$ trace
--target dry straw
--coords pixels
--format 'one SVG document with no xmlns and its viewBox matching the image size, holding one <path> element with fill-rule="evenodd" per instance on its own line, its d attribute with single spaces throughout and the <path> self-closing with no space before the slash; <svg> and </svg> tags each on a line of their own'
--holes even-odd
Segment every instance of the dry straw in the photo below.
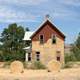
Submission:
<svg viewBox="0 0 80 80">
<path fill-rule="evenodd" d="M 57 71 L 56 72 L 60 71 L 61 67 L 61 66 L 60 62 L 56 61 L 57 60 L 53 60 L 49 62 L 47 67 L 49 71 L 53 72 Z"/>
<path fill-rule="evenodd" d="M 11 73 L 22 73 L 24 69 L 23 63 L 19 61 L 15 61 L 11 63 L 10 67 Z"/>
</svg>

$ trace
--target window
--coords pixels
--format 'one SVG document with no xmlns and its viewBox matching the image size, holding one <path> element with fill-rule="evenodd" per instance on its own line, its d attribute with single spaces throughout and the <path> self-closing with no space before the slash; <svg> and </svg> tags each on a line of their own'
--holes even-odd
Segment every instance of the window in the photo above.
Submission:
<svg viewBox="0 0 80 80">
<path fill-rule="evenodd" d="M 60 51 L 57 51 L 57 58 L 56 56 L 57 61 L 60 61 L 61 59 Z"/>
<path fill-rule="evenodd" d="M 57 56 L 57 61 L 60 61 L 60 56 Z"/>
<path fill-rule="evenodd" d="M 31 53 L 28 53 L 28 61 L 31 61 Z"/>
<path fill-rule="evenodd" d="M 43 44 L 44 42 L 44 40 L 43 35 L 41 35 L 39 36 L 40 44 Z"/>
<path fill-rule="evenodd" d="M 39 61 L 40 61 L 40 52 L 36 52 L 36 60 Z"/>
<path fill-rule="evenodd" d="M 56 35 L 53 34 L 52 37 L 52 44 L 56 44 Z"/>
</svg>

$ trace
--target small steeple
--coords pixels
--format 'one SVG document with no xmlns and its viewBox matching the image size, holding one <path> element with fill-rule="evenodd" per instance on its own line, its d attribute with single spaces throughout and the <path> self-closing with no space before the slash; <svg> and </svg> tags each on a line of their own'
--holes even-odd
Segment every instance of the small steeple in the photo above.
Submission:
<svg viewBox="0 0 80 80">
<path fill-rule="evenodd" d="M 45 16 L 45 20 L 48 20 L 50 16 L 51 15 L 47 14 Z"/>
</svg>

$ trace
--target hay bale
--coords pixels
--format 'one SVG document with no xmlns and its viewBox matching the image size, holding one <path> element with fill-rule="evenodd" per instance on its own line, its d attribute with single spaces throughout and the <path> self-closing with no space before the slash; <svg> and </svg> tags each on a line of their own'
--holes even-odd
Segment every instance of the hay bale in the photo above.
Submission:
<svg viewBox="0 0 80 80">
<path fill-rule="evenodd" d="M 60 62 L 56 61 L 57 60 L 53 60 L 49 62 L 47 66 L 48 70 L 48 71 L 55 72 L 56 70 L 56 72 L 60 71 L 61 67 L 61 66 Z"/>
<path fill-rule="evenodd" d="M 13 61 L 10 66 L 11 73 L 22 73 L 24 69 L 23 63 L 19 61 Z"/>
</svg>

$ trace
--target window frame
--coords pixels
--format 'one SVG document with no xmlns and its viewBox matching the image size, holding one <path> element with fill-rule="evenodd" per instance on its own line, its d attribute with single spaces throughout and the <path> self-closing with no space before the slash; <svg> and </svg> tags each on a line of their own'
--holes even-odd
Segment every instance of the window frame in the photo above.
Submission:
<svg viewBox="0 0 80 80">
<path fill-rule="evenodd" d="M 36 53 L 36 61 L 40 61 L 40 52 L 38 50 Z"/>
<path fill-rule="evenodd" d="M 56 34 L 52 34 L 51 36 L 52 44 L 56 44 L 57 39 L 56 38 Z M 55 41 L 54 43 L 53 41 L 53 37 Z"/>
<path fill-rule="evenodd" d="M 57 51 L 56 54 L 56 60 L 60 62 L 61 60 L 61 51 Z"/>
<path fill-rule="evenodd" d="M 28 53 L 28 61 L 29 63 L 32 59 L 31 53 Z"/>
<path fill-rule="evenodd" d="M 40 44 L 44 44 L 44 35 L 42 34 L 39 35 L 39 40 Z M 41 41 L 41 36 L 43 36 L 43 40 L 42 38 L 43 41 Z"/>
</svg>

